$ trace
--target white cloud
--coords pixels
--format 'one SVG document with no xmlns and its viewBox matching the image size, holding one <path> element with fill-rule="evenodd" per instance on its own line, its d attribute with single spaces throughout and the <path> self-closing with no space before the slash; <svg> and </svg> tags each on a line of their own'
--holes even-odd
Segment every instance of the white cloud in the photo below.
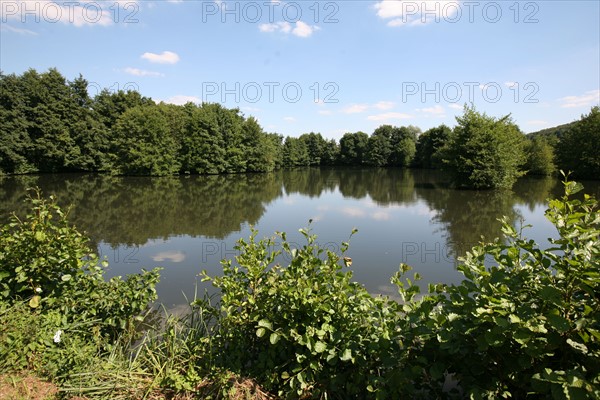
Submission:
<svg viewBox="0 0 600 400">
<path fill-rule="evenodd" d="M 158 72 L 143 70 L 136 68 L 128 67 L 124 69 L 124 72 L 131 75 L 142 77 L 164 77 L 164 74 Z"/>
<path fill-rule="evenodd" d="M 567 96 L 559 99 L 563 104 L 560 106 L 563 108 L 572 108 L 587 107 L 595 105 L 600 104 L 600 90 L 594 90 L 585 92 L 585 94 L 577 96 Z"/>
<path fill-rule="evenodd" d="M 328 110 L 320 110 L 319 109 L 318 114 L 323 115 L 331 115 L 332 113 L 332 111 Z"/>
<path fill-rule="evenodd" d="M 172 250 L 168 251 L 163 251 L 156 254 L 152 257 L 153 261 L 158 262 L 170 261 L 171 262 L 178 263 L 183 261 L 186 259 L 186 255 L 182 251 L 178 250 Z"/>
<path fill-rule="evenodd" d="M 169 51 L 165 51 L 159 54 L 148 52 L 142 54 L 141 58 L 153 63 L 166 64 L 175 64 L 181 59 L 176 53 Z"/>
<path fill-rule="evenodd" d="M 434 115 L 439 116 L 445 115 L 445 108 L 440 105 L 436 105 L 433 107 L 417 109 L 417 111 L 423 112 L 425 113 Z"/>
<path fill-rule="evenodd" d="M 366 104 L 354 104 L 342 110 L 343 113 L 348 114 L 361 113 L 367 110 L 370 107 Z"/>
<path fill-rule="evenodd" d="M 0 27 L 0 31 L 4 31 L 16 33 L 22 35 L 39 35 L 35 32 L 27 29 L 20 28 L 16 28 L 6 24 L 7 23 L 3 23 Z"/>
<path fill-rule="evenodd" d="M 374 7 L 378 16 L 384 20 L 388 20 L 387 25 L 392 27 L 422 25 L 434 22 L 447 21 L 456 22 L 460 15 L 457 16 L 460 6 L 460 1 L 454 0 L 423 0 L 418 2 L 414 1 L 383 0 L 376 3 Z"/>
<path fill-rule="evenodd" d="M 279 22 L 260 24 L 259 27 L 259 31 L 267 33 L 280 32 L 284 34 L 292 34 L 298 37 L 306 38 L 312 35 L 316 31 L 320 29 L 318 26 L 313 25 L 309 25 L 301 21 L 298 21 L 292 24 L 288 22 L 284 21 Z"/>
<path fill-rule="evenodd" d="M 393 102 L 385 101 L 380 101 L 373 106 L 376 108 L 382 110 L 388 110 L 393 108 L 395 104 Z"/>
<path fill-rule="evenodd" d="M 311 36 L 314 32 L 320 29 L 318 26 L 312 26 L 305 23 L 301 21 L 297 21 L 296 23 L 296 27 L 293 29 L 292 33 L 297 36 L 300 37 L 307 37 Z"/>
<path fill-rule="evenodd" d="M 165 104 L 166 103 L 177 105 L 183 105 L 189 102 L 199 104 L 201 103 L 201 99 L 195 96 L 180 95 L 176 95 L 169 98 L 169 99 L 165 100 Z"/>
<path fill-rule="evenodd" d="M 448 105 L 448 107 L 454 109 L 459 110 L 463 110 L 463 106 L 459 104 L 455 103 L 452 103 Z"/>
<path fill-rule="evenodd" d="M 408 114 L 404 113 L 394 112 L 387 112 L 389 113 L 384 113 L 373 115 L 368 116 L 367 119 L 371 121 L 384 121 L 393 120 L 404 119 L 408 119 L 412 118 L 412 116 Z"/>
<path fill-rule="evenodd" d="M 295 122 L 296 120 L 296 118 L 289 116 L 285 117 L 283 119 L 288 122 Z"/>
<path fill-rule="evenodd" d="M 518 83 L 513 81 L 507 81 L 503 83 L 505 84 L 504 85 L 508 87 L 515 87 L 513 86 L 518 85 Z"/>
<path fill-rule="evenodd" d="M 279 22 L 275 23 L 268 23 L 260 24 L 258 29 L 262 32 L 270 33 L 273 32 L 280 30 L 284 32 L 285 33 L 289 33 L 290 30 L 291 32 L 291 25 L 287 22 Z"/>
</svg>

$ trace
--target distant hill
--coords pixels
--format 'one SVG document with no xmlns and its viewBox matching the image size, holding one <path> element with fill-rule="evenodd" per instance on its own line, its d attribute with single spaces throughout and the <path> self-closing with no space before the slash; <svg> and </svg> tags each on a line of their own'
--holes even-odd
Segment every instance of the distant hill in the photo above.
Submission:
<svg viewBox="0 0 600 400">
<path fill-rule="evenodd" d="M 554 127 L 543 129 L 539 131 L 529 133 L 527 136 L 530 138 L 538 137 L 542 137 L 546 139 L 549 143 L 554 144 L 559 140 L 564 133 L 574 127 L 580 121 L 579 120 L 564 124 Z"/>
</svg>

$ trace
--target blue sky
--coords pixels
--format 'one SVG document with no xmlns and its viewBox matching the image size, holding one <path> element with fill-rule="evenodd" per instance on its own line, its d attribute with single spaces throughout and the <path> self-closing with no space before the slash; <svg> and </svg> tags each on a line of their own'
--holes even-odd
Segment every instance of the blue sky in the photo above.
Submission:
<svg viewBox="0 0 600 400">
<path fill-rule="evenodd" d="M 89 81 L 92 95 L 105 86 L 112 90 L 134 88 L 157 101 L 177 103 L 209 101 L 240 108 L 245 115 L 255 115 L 265 130 L 293 136 L 312 131 L 337 140 L 346 132 L 363 131 L 370 134 L 380 124 L 415 125 L 424 130 L 443 123 L 453 126 L 465 103 L 473 102 L 478 110 L 498 117 L 510 113 L 523 131 L 528 132 L 572 121 L 600 103 L 600 1 L 586 1 L 202 1 L 22 1 L 0 0 L 0 69 L 5 73 L 22 73 L 32 67 L 42 72 L 54 66 L 70 80 L 81 74 Z"/>
</svg>

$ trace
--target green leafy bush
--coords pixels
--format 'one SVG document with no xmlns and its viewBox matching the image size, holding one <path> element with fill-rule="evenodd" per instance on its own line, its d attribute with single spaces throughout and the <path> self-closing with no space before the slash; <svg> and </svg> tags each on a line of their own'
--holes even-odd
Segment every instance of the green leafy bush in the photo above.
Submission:
<svg viewBox="0 0 600 400">
<path fill-rule="evenodd" d="M 223 261 L 223 276 L 211 279 L 213 284 L 221 290 L 221 317 L 213 341 L 216 365 L 227 368 L 241 375 L 255 378 L 268 389 L 284 397 L 323 396 L 360 397 L 377 389 L 382 372 L 393 364 L 393 355 L 399 346 L 391 339 L 395 328 L 396 304 L 382 297 L 373 297 L 360 285 L 351 281 L 352 273 L 344 269 L 352 261 L 343 255 L 348 245 L 343 243 L 342 256 L 318 247 L 315 242 L 316 236 L 303 229 L 301 233 L 306 237 L 307 244 L 299 249 L 292 248 L 284 233 L 279 234 L 282 240 L 281 249 L 274 250 L 274 237 L 257 241 L 255 230 L 248 241 L 239 240 L 237 248 L 241 253 L 236 259 L 238 265 L 234 266 L 231 261 Z M 287 267 L 281 267 L 277 261 L 283 256 L 292 260 Z"/>
<path fill-rule="evenodd" d="M 104 276 L 105 262 L 100 262 L 88 245 L 89 240 L 68 223 L 67 214 L 57 206 L 54 198 L 44 199 L 38 190 L 28 200 L 31 204 L 31 212 L 23 221 L 14 214 L 9 223 L 0 228 L 0 325 L 4 326 L 0 333 L 0 370 L 16 370 L 26 368 L 43 371 L 46 375 L 55 376 L 79 369 L 88 364 L 98 352 L 111 350 L 120 338 L 133 338 L 136 321 L 142 319 L 141 315 L 156 298 L 155 286 L 159 278 L 158 270 L 130 276 L 124 280 L 118 277 L 105 281 Z"/>
<path fill-rule="evenodd" d="M 427 295 L 419 296 L 419 287 L 404 275 L 411 269 L 404 264 L 391 281 L 398 287 L 401 302 L 372 296 L 361 286 L 351 281 L 351 273 L 343 268 L 352 261 L 344 255 L 348 245 L 343 243 L 341 255 L 319 248 L 309 230 L 300 230 L 307 240 L 305 247 L 293 250 L 283 234 L 281 248 L 274 251 L 274 238 L 257 241 L 255 230 L 248 241 L 239 240 L 237 264 L 223 260 L 223 276 L 209 279 L 221 292 L 220 317 L 213 333 L 213 366 L 254 378 L 268 389 L 288 398 L 485 398 L 541 396 L 555 399 L 600 397 L 600 216 L 596 200 L 586 195 L 580 200 L 571 198 L 582 186 L 566 180 L 564 198 L 550 201 L 546 217 L 557 227 L 558 239 L 551 240 L 551 248 L 541 248 L 503 219 L 504 239 L 476 246 L 463 258 L 458 269 L 466 279 L 459 285 L 431 284 Z M 292 260 L 283 268 L 278 262 L 283 256 Z"/>
<path fill-rule="evenodd" d="M 404 333 L 423 344 L 409 357 L 414 365 L 420 364 L 427 379 L 423 380 L 427 389 L 440 392 L 447 375 L 451 376 L 457 391 L 476 398 L 523 397 L 533 394 L 562 398 L 598 398 L 600 394 L 600 215 L 596 201 L 585 194 L 582 201 L 570 197 L 582 188 L 576 183 L 566 181 L 564 198 L 550 201 L 546 216 L 556 227 L 560 238 L 550 240 L 552 247 L 544 250 L 531 240 L 527 240 L 505 220 L 503 230 L 508 245 L 499 240 L 475 247 L 466 255 L 458 269 L 466 278 L 459 286 L 431 285 L 431 294 L 412 306 L 406 317 L 414 320 L 416 329 Z"/>
<path fill-rule="evenodd" d="M 509 115 L 499 118 L 492 117 L 477 112 L 473 106 L 469 107 L 465 106 L 463 115 L 456 118 L 458 124 L 452 132 L 444 146 L 438 150 L 445 169 L 450 172 L 457 187 L 464 187 L 476 189 L 486 189 L 490 188 L 511 189 L 517 178 L 525 174 L 521 169 L 526 160 L 524 149 L 525 138 Z"/>
</svg>

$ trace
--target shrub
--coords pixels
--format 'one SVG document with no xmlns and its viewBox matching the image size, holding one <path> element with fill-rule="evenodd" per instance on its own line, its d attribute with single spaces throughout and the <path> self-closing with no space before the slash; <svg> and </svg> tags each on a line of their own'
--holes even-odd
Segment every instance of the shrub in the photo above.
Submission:
<svg viewBox="0 0 600 400">
<path fill-rule="evenodd" d="M 458 269 L 466 278 L 457 286 L 431 285 L 431 293 L 407 313 L 407 317 L 415 321 L 415 329 L 405 334 L 424 343 L 410 358 L 422 366 L 428 389 L 441 391 L 446 375 L 450 374 L 460 390 L 474 398 L 523 397 L 533 394 L 563 398 L 598 398 L 600 394 L 600 214 L 595 200 L 586 195 L 580 200 L 571 198 L 582 186 L 566 180 L 564 198 L 550 201 L 546 216 L 556 227 L 560 238 L 550 240 L 552 247 L 544 250 L 531 240 L 526 239 L 504 219 L 503 230 L 508 245 L 499 240 L 475 247 L 466 255 Z"/>
<path fill-rule="evenodd" d="M 524 150 L 525 139 L 517 126 L 508 115 L 498 119 L 478 112 L 472 107 L 465 107 L 464 115 L 457 118 L 458 125 L 454 129 L 447 142 L 438 152 L 445 167 L 453 176 L 456 186 L 478 189 L 496 188 L 505 189 L 510 189 L 518 178 L 523 175 L 521 168 L 526 160 Z"/>
<path fill-rule="evenodd" d="M 120 339 L 133 337 L 136 320 L 142 320 L 141 314 L 156 298 L 155 286 L 159 277 L 158 271 L 146 272 L 123 279 L 116 277 L 106 281 L 104 277 L 105 262 L 100 262 L 88 245 L 89 240 L 68 223 L 67 213 L 58 207 L 53 197 L 46 201 L 38 190 L 27 199 L 31 204 L 31 212 L 23 221 L 14 214 L 9 223 L 0 228 L 0 318 L 3 326 L 8 327 L 0 332 L 2 343 L 0 347 L 0 370 L 28 369 L 43 371 L 46 375 L 55 376 L 76 370 L 89 363 L 97 353 L 110 350 Z"/>
<path fill-rule="evenodd" d="M 360 285 L 351 281 L 352 273 L 344 270 L 352 261 L 343 255 L 348 245 L 343 243 L 342 256 L 318 247 L 315 242 L 316 237 L 307 229 L 301 229 L 308 243 L 300 249 L 291 248 L 284 233 L 278 234 L 282 240 L 281 250 L 272 250 L 275 243 L 273 238 L 256 241 L 257 232 L 253 231 L 249 241 L 239 240 L 237 248 L 240 252 L 235 266 L 230 261 L 223 261 L 223 276 L 209 279 L 221 290 L 220 321 L 213 341 L 216 365 L 227 368 L 241 375 L 255 378 L 268 389 L 286 397 L 320 396 L 362 397 L 379 388 L 381 374 L 393 364 L 393 355 L 398 348 L 392 337 L 395 328 L 396 304 L 383 297 L 373 297 Z M 282 267 L 278 262 L 283 256 L 292 259 L 287 267 Z"/>
</svg>

